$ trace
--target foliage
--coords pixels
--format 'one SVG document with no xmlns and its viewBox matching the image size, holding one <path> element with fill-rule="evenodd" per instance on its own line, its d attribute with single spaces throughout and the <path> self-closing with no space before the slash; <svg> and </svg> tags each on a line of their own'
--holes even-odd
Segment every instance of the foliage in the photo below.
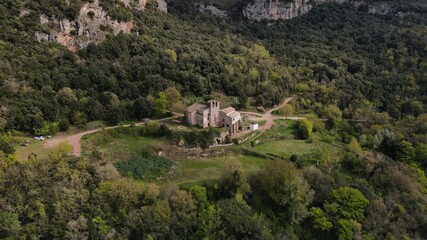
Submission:
<svg viewBox="0 0 427 240">
<path fill-rule="evenodd" d="M 168 103 L 166 96 L 164 92 L 160 92 L 158 98 L 156 100 L 156 115 L 160 117 L 165 115 L 167 109 Z"/>
<path fill-rule="evenodd" d="M 15 148 L 12 145 L 10 140 L 6 137 L 0 136 L 0 151 L 1 151 L 7 155 L 13 154 L 15 152 Z"/>
<path fill-rule="evenodd" d="M 260 227 L 256 221 L 252 217 L 252 212 L 250 207 L 244 203 L 239 202 L 231 200 L 222 200 L 217 203 L 217 208 L 220 213 L 221 218 L 222 222 L 218 234 L 221 238 L 228 237 L 234 239 L 263 239 L 262 231 Z"/>
<path fill-rule="evenodd" d="M 138 159 L 119 162 L 114 165 L 120 173 L 124 176 L 128 176 L 136 179 L 140 179 L 151 180 L 164 175 L 170 170 L 173 165 L 171 161 L 165 158 L 161 157 L 152 157 L 150 158 Z"/>
<path fill-rule="evenodd" d="M 325 106 L 322 111 L 322 116 L 328 119 L 340 119 L 342 117 L 342 113 L 338 106 L 334 104 L 330 104 L 330 105 Z"/>
<path fill-rule="evenodd" d="M 73 121 L 74 125 L 76 125 L 76 127 L 81 128 L 85 127 L 87 123 L 87 120 L 84 114 L 80 112 L 76 112 L 74 116 Z"/>
<path fill-rule="evenodd" d="M 166 49 L 165 52 L 171 59 L 173 62 L 177 62 L 177 55 L 175 51 L 171 49 Z"/>
<path fill-rule="evenodd" d="M 357 230 L 358 231 L 360 232 L 360 228 L 361 228 L 360 224 L 353 220 L 350 220 L 342 219 L 338 221 L 339 227 L 338 234 L 339 240 L 351 240 L 357 238 L 355 235 L 357 234 Z"/>
<path fill-rule="evenodd" d="M 314 220 L 314 228 L 324 230 L 330 230 L 333 226 L 333 225 L 327 218 L 323 210 L 317 207 L 314 207 L 310 209 L 310 215 Z"/>
<path fill-rule="evenodd" d="M 20 223 L 18 217 L 19 216 L 15 213 L 2 212 L 4 211 L 0 212 L 0 237 L 4 239 L 6 239 L 11 238 L 9 239 L 15 238 L 19 236 L 19 232 L 21 229 Z"/>
<path fill-rule="evenodd" d="M 63 118 L 59 121 L 58 126 L 58 130 L 62 132 L 64 132 L 68 130 L 70 126 L 70 123 L 67 118 Z"/>
<path fill-rule="evenodd" d="M 313 123 L 307 119 L 303 119 L 298 122 L 298 128 L 297 126 L 298 132 L 298 134 L 299 138 L 304 139 L 309 139 L 311 136 L 313 129 Z"/>
<path fill-rule="evenodd" d="M 415 149 L 410 141 L 402 140 L 399 144 L 397 153 L 396 154 L 396 160 L 405 162 L 409 162 L 414 160 L 415 154 Z"/>
<path fill-rule="evenodd" d="M 148 122 L 143 126 L 142 131 L 143 135 L 150 136 L 155 136 L 159 132 L 161 124 L 159 122 L 153 121 L 149 121 L 151 122 Z"/>
<path fill-rule="evenodd" d="M 292 105 L 288 104 L 287 104 L 278 110 L 278 114 L 286 116 L 286 117 L 291 116 L 295 113 L 294 107 Z"/>
<path fill-rule="evenodd" d="M 419 143 L 416 147 L 416 156 L 415 160 L 422 166 L 425 168 L 423 169 L 427 169 L 427 144 L 423 144 Z"/>
<path fill-rule="evenodd" d="M 362 154 L 363 150 L 360 145 L 356 138 L 352 137 L 348 145 L 347 146 L 347 150 L 356 155 L 358 155 Z"/>
<path fill-rule="evenodd" d="M 50 123 L 48 122 L 44 122 L 43 127 L 38 129 L 35 129 L 34 132 L 35 135 L 52 135 L 58 132 L 59 128 L 59 123 L 57 122 Z"/>
<path fill-rule="evenodd" d="M 358 221 L 364 220 L 364 213 L 365 209 L 369 202 L 359 190 L 353 188 L 347 187 L 341 187 L 343 188 L 336 189 L 331 192 L 329 199 L 325 204 L 325 208 L 328 213 L 329 214 L 336 217 L 346 219 L 352 219 Z"/>
<path fill-rule="evenodd" d="M 220 234 L 220 229 L 222 221 L 221 220 L 221 215 L 220 213 L 214 205 L 209 205 L 208 207 L 201 212 L 198 218 L 198 228 L 196 234 L 198 236 L 202 239 L 210 240 L 211 239 L 218 239 Z"/>
<path fill-rule="evenodd" d="M 57 122 L 65 117 L 73 124 L 75 112 L 86 114 L 87 121 L 104 120 L 114 123 L 151 117 L 155 107 L 142 101 L 150 95 L 155 96 L 173 86 L 184 96 L 194 95 L 204 97 L 215 91 L 238 97 L 242 106 L 250 99 L 258 105 L 272 106 L 290 94 L 299 91 L 304 95 L 294 104 L 296 112 L 310 110 L 321 115 L 339 117 L 340 110 L 347 117 L 373 121 L 387 121 L 386 111 L 392 117 L 412 115 L 417 116 L 422 115 L 425 103 L 422 90 L 426 87 L 423 77 L 425 48 L 423 4 L 415 0 L 405 7 L 405 11 L 418 13 L 399 18 L 368 14 L 343 6 L 329 4 L 317 7 L 302 17 L 286 21 L 279 21 L 267 28 L 263 22 L 248 23 L 234 16 L 223 21 L 199 12 L 195 4 L 189 1 L 181 0 L 168 4 L 169 14 L 163 14 L 148 9 L 142 13 L 126 7 L 122 2 L 102 0 L 100 4 L 112 19 L 123 21 L 133 20 L 135 32 L 129 35 L 123 34 L 112 36 L 102 43 L 92 44 L 75 54 L 56 44 L 35 41 L 35 31 L 49 31 L 38 24 L 41 13 L 49 17 L 74 19 L 79 13 L 79 8 L 84 1 L 73 1 L 70 5 L 63 1 L 51 2 L 39 0 L 15 2 L 9 0 L 1 2 L 0 67 L 2 75 L 0 104 L 7 114 L 0 114 L 0 129 L 25 131 L 30 132 L 43 126 L 43 122 Z M 31 13 L 15 18 L 23 9 L 28 9 Z M 234 10 L 241 9 L 242 3 L 236 3 Z"/>
<path fill-rule="evenodd" d="M 187 144 L 191 146 L 198 146 L 202 148 L 207 148 L 211 145 L 213 144 L 215 138 L 216 138 L 220 135 L 221 129 L 212 128 L 206 129 L 208 130 L 194 131 L 189 132 L 187 131 L 174 131 L 172 134 L 172 140 L 177 143 L 182 139 Z"/>
<path fill-rule="evenodd" d="M 291 224 L 296 224 L 306 217 L 308 213 L 307 207 L 313 199 L 313 193 L 310 189 L 306 181 L 299 170 L 294 167 L 292 163 L 284 161 L 276 161 L 267 165 L 260 179 L 262 187 L 268 196 L 278 208 L 280 214 L 283 214 L 281 221 Z"/>
</svg>

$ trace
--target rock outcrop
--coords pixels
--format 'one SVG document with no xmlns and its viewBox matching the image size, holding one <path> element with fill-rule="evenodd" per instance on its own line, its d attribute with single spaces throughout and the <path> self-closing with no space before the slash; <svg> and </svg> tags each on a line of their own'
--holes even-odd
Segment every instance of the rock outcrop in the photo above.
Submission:
<svg viewBox="0 0 427 240">
<path fill-rule="evenodd" d="M 96 0 L 91 3 L 87 3 L 82 6 L 78 15 L 75 20 L 64 19 L 60 19 L 53 17 L 50 18 L 44 15 L 40 15 L 40 23 L 44 29 L 43 33 L 38 31 L 35 35 L 38 41 L 46 41 L 55 42 L 65 46 L 70 50 L 75 52 L 93 42 L 99 42 L 105 39 L 108 34 L 118 35 L 120 32 L 130 34 L 134 25 L 132 21 L 122 22 L 110 18 L 100 5 L 98 0 Z M 145 9 L 146 0 L 121 0 L 126 6 L 141 10 Z M 159 10 L 163 11 L 167 11 L 167 6 L 164 0 L 158 0 Z"/>
<path fill-rule="evenodd" d="M 221 10 L 214 6 L 210 5 L 206 5 L 203 3 L 201 3 L 199 8 L 200 12 L 203 12 L 210 11 L 212 15 L 219 17 L 228 17 L 228 13 L 225 11 Z"/>
<path fill-rule="evenodd" d="M 157 0 L 157 5 L 158 5 L 157 7 L 160 11 L 167 12 L 167 4 L 165 0 Z"/>
<path fill-rule="evenodd" d="M 147 0 L 120 0 L 121 2 L 125 4 L 126 7 L 135 8 L 133 9 L 140 10 L 144 10 L 147 2 Z M 165 0 L 156 0 L 157 4 L 157 7 L 160 11 L 167 12 L 167 4 Z"/>
<path fill-rule="evenodd" d="M 322 4 L 330 2 L 336 2 L 340 3 L 347 2 L 347 0 L 284 0 L 281 1 L 277 0 L 255 0 L 255 2 L 246 6 L 243 10 L 243 14 L 246 18 L 259 21 L 264 19 L 269 20 L 287 19 L 291 19 L 295 17 L 301 16 L 309 11 L 313 8 L 315 4 Z"/>
<path fill-rule="evenodd" d="M 138 10 L 143 10 L 145 9 L 146 1 L 147 0 L 122 0 L 120 1 L 124 3 L 126 7 L 130 7 L 135 9 Z"/>
<path fill-rule="evenodd" d="M 382 14 L 386 14 L 392 11 L 392 6 L 385 2 L 369 3 L 364 0 L 255 0 L 254 2 L 244 7 L 243 14 L 247 19 L 259 21 L 264 19 L 269 20 L 287 19 L 291 19 L 305 14 L 311 10 L 315 6 L 324 4 L 329 3 L 335 3 L 342 4 L 346 3 L 356 8 L 363 6 L 367 7 L 369 13 Z"/>
</svg>

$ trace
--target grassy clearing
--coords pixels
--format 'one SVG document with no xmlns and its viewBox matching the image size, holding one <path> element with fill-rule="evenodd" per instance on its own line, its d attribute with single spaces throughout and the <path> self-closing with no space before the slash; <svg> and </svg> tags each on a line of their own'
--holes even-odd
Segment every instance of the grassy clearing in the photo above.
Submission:
<svg viewBox="0 0 427 240">
<path fill-rule="evenodd" d="M 293 139 L 295 134 L 295 132 L 296 122 L 291 120 L 276 120 L 274 126 L 269 130 L 264 132 L 263 136 L 260 139 L 261 142 L 267 142 L 275 140 L 286 139 Z"/>
<path fill-rule="evenodd" d="M 142 158 L 130 160 L 126 161 L 118 162 L 114 165 L 119 172 L 120 172 L 122 176 L 127 176 L 135 179 L 146 180 L 152 180 L 165 175 L 173 166 L 173 162 L 165 158 L 161 157 L 152 157 L 148 158 Z"/>
<path fill-rule="evenodd" d="M 265 153 L 270 153 L 278 156 L 282 156 L 289 159 L 292 154 L 303 155 L 311 153 L 317 150 L 322 149 L 322 145 L 315 143 L 308 143 L 304 140 L 290 139 L 282 140 L 261 143 L 255 146 L 255 150 Z"/>
<path fill-rule="evenodd" d="M 255 173 L 262 168 L 266 161 L 272 161 L 257 157 L 243 155 L 238 147 L 225 148 L 223 152 L 221 149 L 213 150 L 222 152 L 217 156 L 202 157 L 190 156 L 191 154 L 183 152 L 178 146 L 169 143 L 166 139 L 135 136 L 129 136 L 117 138 L 107 138 L 103 139 L 106 134 L 102 132 L 98 132 L 87 136 L 82 141 L 82 145 L 85 152 L 90 152 L 94 150 L 100 151 L 103 155 L 103 159 L 117 166 L 122 163 L 126 165 L 132 165 L 131 175 L 135 174 L 134 172 L 142 171 L 144 176 L 147 174 L 143 170 L 145 165 L 152 165 L 154 164 L 138 163 L 126 164 L 129 160 L 153 158 L 151 156 L 158 156 L 159 151 L 163 153 L 165 157 L 173 162 L 173 166 L 168 171 L 158 178 L 158 176 L 145 178 L 142 179 L 156 182 L 161 185 L 169 183 L 182 184 L 219 179 L 225 171 L 231 167 L 240 166 L 244 174 L 251 174 Z M 141 169 L 133 168 L 138 165 L 144 165 Z M 122 173 L 122 175 L 127 175 L 127 173 Z"/>
<path fill-rule="evenodd" d="M 167 148 L 168 144 L 162 139 L 135 136 L 131 136 L 123 138 L 109 138 L 103 139 L 98 143 L 98 139 L 103 137 L 103 132 L 98 132 L 93 134 L 88 135 L 81 140 L 82 148 L 84 153 L 89 153 L 95 150 L 101 151 L 105 160 L 112 163 L 139 157 L 143 155 L 147 155 L 154 154 Z"/>
<path fill-rule="evenodd" d="M 178 165 L 176 172 L 174 177 L 169 180 L 178 184 L 183 184 L 193 182 L 206 181 L 215 179 L 219 179 L 227 170 L 231 168 L 231 165 L 236 165 L 241 166 L 241 169 L 244 175 L 248 175 L 253 174 L 259 171 L 266 162 L 267 161 L 272 161 L 256 157 L 243 155 L 238 155 L 234 156 L 223 156 L 200 159 L 184 159 L 176 161 Z"/>
<path fill-rule="evenodd" d="M 30 138 L 22 137 L 15 137 L 14 139 L 18 142 L 20 143 L 13 146 L 16 150 L 16 152 L 15 153 L 18 161 L 22 162 L 27 160 L 29 155 L 33 154 L 37 156 L 39 158 L 43 158 L 47 156 L 50 151 L 49 149 L 44 148 L 43 143 L 44 145 L 44 141 L 39 141 L 31 140 Z M 20 142 L 21 143 L 25 142 L 26 140 L 30 140 L 31 142 L 26 146 L 21 146 Z"/>
<path fill-rule="evenodd" d="M 304 156 L 326 152 L 336 156 L 340 154 L 342 148 L 331 143 L 321 142 L 322 137 L 319 133 L 314 133 L 311 141 L 296 139 L 294 139 L 296 122 L 291 120 L 277 120 L 275 126 L 270 130 L 265 132 L 259 140 L 260 142 L 252 148 L 258 152 L 277 156 L 289 159 L 294 154 L 298 156 Z M 308 163 L 312 163 L 313 158 L 307 158 Z"/>
</svg>

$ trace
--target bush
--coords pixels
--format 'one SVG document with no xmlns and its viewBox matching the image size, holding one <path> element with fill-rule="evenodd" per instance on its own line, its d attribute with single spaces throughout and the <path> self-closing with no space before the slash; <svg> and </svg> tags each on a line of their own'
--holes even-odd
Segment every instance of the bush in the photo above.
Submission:
<svg viewBox="0 0 427 240">
<path fill-rule="evenodd" d="M 290 158 L 290 161 L 294 162 L 294 163 L 298 161 L 298 156 L 296 154 L 292 154 Z"/>
<path fill-rule="evenodd" d="M 302 139 L 308 139 L 311 137 L 313 129 L 313 123 L 307 119 L 303 119 L 298 122 L 298 137 Z"/>
<path fill-rule="evenodd" d="M 221 129 L 210 128 L 209 129 L 198 131 L 186 132 L 188 131 L 182 131 L 174 132 L 171 136 L 171 140 L 175 142 L 177 142 L 182 139 L 189 145 L 192 146 L 198 146 L 203 148 L 207 148 L 211 145 L 213 144 L 215 138 L 216 138 L 220 135 Z"/>
<path fill-rule="evenodd" d="M 0 137 L 0 151 L 4 152 L 7 155 L 13 154 L 15 151 L 15 150 L 8 140 L 2 137 Z"/>
<path fill-rule="evenodd" d="M 155 136 L 159 133 L 160 127 L 161 126 L 159 122 L 151 121 L 146 123 L 142 130 L 142 135 L 147 136 Z"/>
<path fill-rule="evenodd" d="M 130 160 L 116 163 L 114 165 L 120 173 L 122 175 L 131 177 L 137 179 L 152 180 L 159 176 L 163 175 L 172 168 L 173 162 L 165 158 L 161 157 L 150 157 L 152 158 L 147 158 Z"/>
<path fill-rule="evenodd" d="M 64 132 L 68 130 L 70 126 L 70 123 L 67 118 L 63 118 L 59 121 L 58 125 L 59 131 Z"/>
</svg>

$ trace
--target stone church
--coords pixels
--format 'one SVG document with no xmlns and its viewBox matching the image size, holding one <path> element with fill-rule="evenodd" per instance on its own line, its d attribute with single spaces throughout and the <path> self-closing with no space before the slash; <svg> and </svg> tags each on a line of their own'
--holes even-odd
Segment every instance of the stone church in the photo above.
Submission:
<svg viewBox="0 0 427 240">
<path fill-rule="evenodd" d="M 215 100 L 209 100 L 206 105 L 197 103 L 190 106 L 186 109 L 185 116 L 186 121 L 191 125 L 195 126 L 195 125 L 199 126 L 203 128 L 212 127 L 227 127 L 230 134 L 236 134 L 239 130 L 239 125 L 242 118 L 240 112 L 236 111 L 233 107 L 229 107 L 221 110 L 220 107 L 220 102 Z"/>
</svg>

